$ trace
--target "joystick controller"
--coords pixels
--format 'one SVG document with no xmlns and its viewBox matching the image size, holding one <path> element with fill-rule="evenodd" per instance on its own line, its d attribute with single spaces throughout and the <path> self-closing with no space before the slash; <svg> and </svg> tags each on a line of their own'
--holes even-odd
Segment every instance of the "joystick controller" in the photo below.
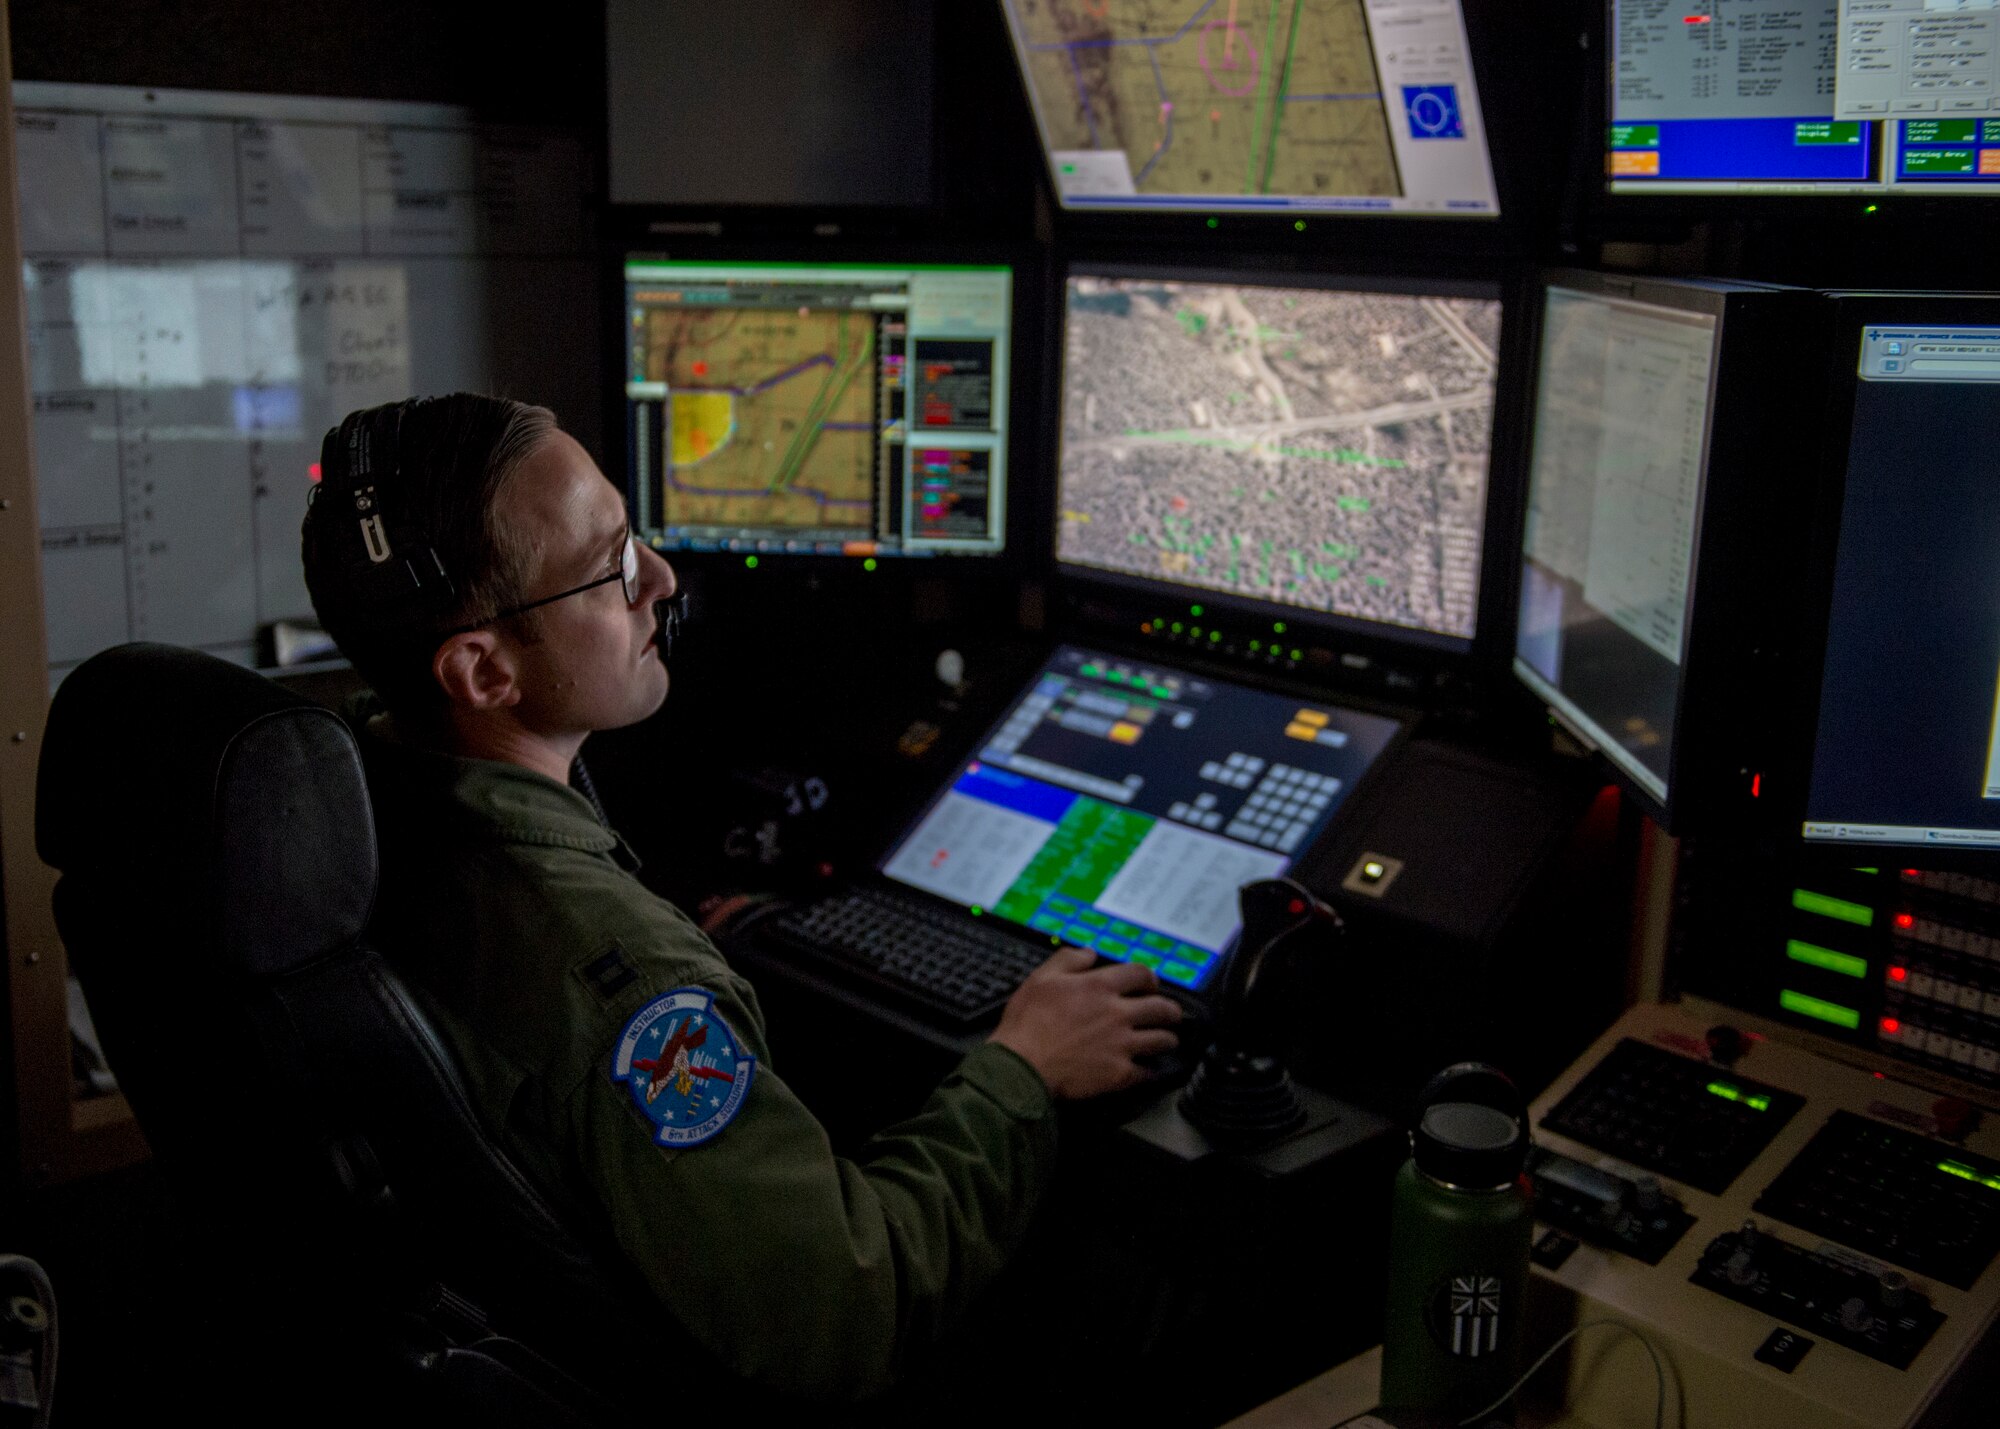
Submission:
<svg viewBox="0 0 2000 1429">
<path fill-rule="evenodd" d="M 1215 1039 L 1196 1068 L 1178 1104 L 1186 1119 L 1218 1144 L 1245 1147 L 1273 1140 L 1302 1126 L 1307 1114 L 1282 1060 L 1269 991 L 1274 970 L 1284 961 L 1310 948 L 1328 948 L 1345 929 L 1337 913 L 1299 883 L 1285 878 L 1246 883 L 1239 892 L 1243 931 L 1218 998 Z"/>
</svg>

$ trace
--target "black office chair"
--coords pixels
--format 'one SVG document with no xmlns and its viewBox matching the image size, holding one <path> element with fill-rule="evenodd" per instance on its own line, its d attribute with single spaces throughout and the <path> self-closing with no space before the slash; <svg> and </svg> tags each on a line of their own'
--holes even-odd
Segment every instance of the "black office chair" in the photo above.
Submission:
<svg viewBox="0 0 2000 1429">
<path fill-rule="evenodd" d="M 37 849 L 60 873 L 55 916 L 111 1065 L 178 1203 L 250 1302 L 240 1328 L 271 1355 L 259 1377 L 301 1410 L 365 1372 L 361 1401 L 393 1396 L 398 1418 L 425 1405 L 502 1425 L 604 1424 L 633 1399 L 616 1384 L 619 1370 L 661 1369 L 662 1343 L 682 1341 L 628 1264 L 595 1240 L 588 1211 L 552 1204 L 491 1141 L 474 1117 L 456 1067 L 411 991 L 376 954 L 366 935 L 377 883 L 375 828 L 355 740 L 338 717 L 254 673 L 192 650 L 136 644 L 98 654 L 62 681 L 51 709 L 37 785 Z M 241 1364 L 236 1344 L 217 1351 Z"/>
</svg>

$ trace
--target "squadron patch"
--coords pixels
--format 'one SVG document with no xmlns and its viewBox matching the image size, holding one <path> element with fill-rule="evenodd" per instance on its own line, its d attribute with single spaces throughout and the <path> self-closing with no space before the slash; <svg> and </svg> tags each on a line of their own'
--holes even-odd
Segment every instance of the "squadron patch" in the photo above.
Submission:
<svg viewBox="0 0 2000 1429">
<path fill-rule="evenodd" d="M 699 988 L 679 988 L 652 1000 L 627 1022 L 614 1049 L 610 1076 L 626 1086 L 638 1108 L 654 1126 L 657 1144 L 676 1148 L 698 1146 L 718 1135 L 741 1110 L 754 1073 L 755 1060 L 713 1009 L 713 995 Z"/>
</svg>

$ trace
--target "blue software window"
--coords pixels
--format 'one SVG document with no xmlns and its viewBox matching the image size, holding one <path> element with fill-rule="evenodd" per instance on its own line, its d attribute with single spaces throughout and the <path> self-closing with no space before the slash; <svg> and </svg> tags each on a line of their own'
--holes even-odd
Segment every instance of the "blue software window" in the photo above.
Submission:
<svg viewBox="0 0 2000 1429">
<path fill-rule="evenodd" d="M 1896 179 L 1907 182 L 2000 185 L 2000 119 L 1969 118 L 1899 121 Z"/>
<path fill-rule="evenodd" d="M 1865 182 L 1873 179 L 1877 146 L 1874 122 L 1807 118 L 1625 120 L 1610 125 L 1608 135 L 1608 170 L 1613 182 Z"/>
</svg>

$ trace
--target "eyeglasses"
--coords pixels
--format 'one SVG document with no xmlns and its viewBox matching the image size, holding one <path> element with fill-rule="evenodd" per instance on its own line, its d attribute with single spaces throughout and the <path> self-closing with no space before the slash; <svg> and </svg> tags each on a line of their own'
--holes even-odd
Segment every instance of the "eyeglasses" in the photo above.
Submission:
<svg viewBox="0 0 2000 1429">
<path fill-rule="evenodd" d="M 639 560 L 636 539 L 629 529 L 622 548 L 620 568 L 617 572 L 592 580 L 555 594 L 500 611 L 484 620 L 442 632 L 441 638 L 447 638 L 533 610 L 616 581 L 622 582 L 622 590 L 628 607 L 636 603 L 640 588 Z"/>
</svg>

